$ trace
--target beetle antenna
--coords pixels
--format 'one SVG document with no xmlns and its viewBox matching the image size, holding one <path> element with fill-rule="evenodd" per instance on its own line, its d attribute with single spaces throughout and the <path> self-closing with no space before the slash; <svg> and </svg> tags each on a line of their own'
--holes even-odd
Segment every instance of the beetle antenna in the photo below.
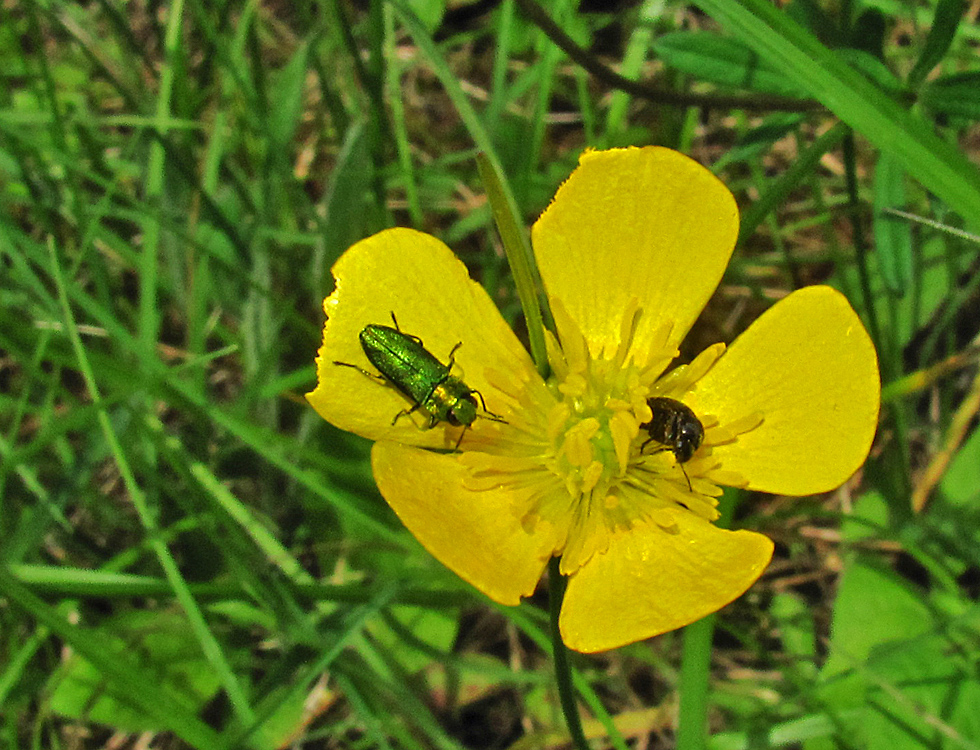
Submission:
<svg viewBox="0 0 980 750">
<path fill-rule="evenodd" d="M 447 369 L 451 371 L 455 363 L 455 359 L 454 359 L 456 351 L 462 346 L 462 342 L 458 342 L 451 350 L 449 354 L 449 361 L 447 366 Z"/>
<path fill-rule="evenodd" d="M 683 464 L 681 463 L 676 464 L 681 468 L 689 487 L 689 489 L 693 494 L 693 487 L 690 479 Z"/>
</svg>

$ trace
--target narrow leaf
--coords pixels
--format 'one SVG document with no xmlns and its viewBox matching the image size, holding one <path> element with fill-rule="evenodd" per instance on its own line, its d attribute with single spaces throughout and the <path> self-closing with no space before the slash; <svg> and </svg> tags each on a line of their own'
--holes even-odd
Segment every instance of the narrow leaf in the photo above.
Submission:
<svg viewBox="0 0 980 750">
<path fill-rule="evenodd" d="M 766 93 L 804 97 L 806 92 L 783 75 L 749 46 L 738 40 L 719 36 L 710 32 L 679 31 L 662 35 L 653 42 L 653 48 L 662 61 L 670 66 L 700 79 L 724 86 Z"/>
<path fill-rule="evenodd" d="M 271 139 L 270 148 L 275 149 L 282 149 L 288 146 L 297 128 L 303 109 L 303 97 L 309 49 L 309 42 L 301 45 L 287 64 L 278 74 L 271 104 L 271 113 L 269 126 Z"/>
<path fill-rule="evenodd" d="M 967 7 L 965 0 L 938 0 L 932 26 L 927 36 L 920 56 L 908 77 L 908 83 L 914 87 L 921 83 L 935 66 L 942 60 L 949 48 L 954 38 L 961 19 Z"/>
<path fill-rule="evenodd" d="M 904 296 L 913 273 L 911 225 L 906 221 L 884 211 L 885 208 L 903 208 L 906 200 L 905 171 L 891 155 L 883 154 L 877 164 L 874 177 L 874 215 L 873 222 L 875 242 L 881 275 L 889 291 L 896 296 Z"/>
<path fill-rule="evenodd" d="M 695 0 L 697 4 L 753 49 L 771 65 L 775 66 L 881 150 L 892 154 L 910 174 L 967 220 L 975 223 L 980 215 L 980 172 L 954 145 L 943 140 L 934 132 L 932 124 L 905 109 L 823 45 L 811 34 L 765 0 Z"/>
<path fill-rule="evenodd" d="M 919 101 L 933 113 L 973 120 L 980 120 L 980 71 L 968 71 L 939 78 L 928 83 L 922 91 Z"/>
</svg>

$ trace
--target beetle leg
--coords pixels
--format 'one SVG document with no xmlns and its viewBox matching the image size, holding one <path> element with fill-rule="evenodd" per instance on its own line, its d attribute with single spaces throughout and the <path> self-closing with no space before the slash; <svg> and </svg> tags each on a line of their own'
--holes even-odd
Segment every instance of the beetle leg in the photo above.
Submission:
<svg viewBox="0 0 980 750">
<path fill-rule="evenodd" d="M 424 346 L 421 338 L 415 335 L 405 333 L 401 330 L 393 311 L 392 310 L 390 314 L 396 331 L 401 334 L 412 340 L 424 348 Z"/>
<path fill-rule="evenodd" d="M 501 416 L 489 411 L 481 392 L 475 389 L 470 389 L 469 393 L 474 393 L 479 397 L 482 408 L 485 413 L 482 417 L 492 421 L 507 424 L 507 422 Z"/>
<path fill-rule="evenodd" d="M 335 360 L 332 364 L 348 367 L 356 370 L 364 375 L 369 377 L 387 386 L 391 385 L 389 382 L 384 376 L 372 373 L 354 364 Z"/>
<path fill-rule="evenodd" d="M 408 416 L 420 408 L 421 404 L 416 402 L 410 409 L 404 409 L 396 414 L 391 423 L 392 427 L 402 416 Z M 430 418 L 430 423 L 429 427 L 430 429 L 433 425 Z"/>
</svg>

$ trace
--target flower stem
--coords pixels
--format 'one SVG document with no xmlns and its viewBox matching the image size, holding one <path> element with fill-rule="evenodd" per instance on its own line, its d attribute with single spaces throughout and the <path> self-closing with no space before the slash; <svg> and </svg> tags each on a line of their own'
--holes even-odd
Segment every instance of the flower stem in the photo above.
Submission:
<svg viewBox="0 0 980 750">
<path fill-rule="evenodd" d="M 686 627 L 683 632 L 682 663 L 680 678 L 680 698 L 678 728 L 676 743 L 677 750 L 705 750 L 708 741 L 707 721 L 711 647 L 716 617 L 712 614 Z"/>
<path fill-rule="evenodd" d="M 498 165 L 485 153 L 477 153 L 477 164 L 515 283 L 516 290 L 523 310 L 527 329 L 531 356 L 540 375 L 545 378 L 549 374 L 544 333 L 544 323 L 541 298 L 539 291 L 541 287 L 527 234 L 519 222 L 519 214 L 511 192 L 507 188 Z"/>
<path fill-rule="evenodd" d="M 708 744 L 708 726 L 707 721 L 711 655 L 711 646 L 715 627 L 716 615 L 712 614 L 685 627 L 683 633 L 682 659 L 680 679 L 680 701 L 678 715 L 677 750 L 704 750 Z M 715 523 L 718 528 L 730 528 L 736 506 L 743 495 L 742 490 L 726 488 L 718 507 L 720 515 Z"/>
<path fill-rule="evenodd" d="M 559 557 L 553 557 L 549 562 L 549 602 L 551 634 L 555 672 L 560 701 L 574 747 L 580 750 L 590 750 L 583 731 L 581 720 L 576 703 L 571 666 L 568 656 L 568 651 L 561 637 L 558 624 L 561 606 L 566 586 L 566 579 L 559 571 Z"/>
</svg>

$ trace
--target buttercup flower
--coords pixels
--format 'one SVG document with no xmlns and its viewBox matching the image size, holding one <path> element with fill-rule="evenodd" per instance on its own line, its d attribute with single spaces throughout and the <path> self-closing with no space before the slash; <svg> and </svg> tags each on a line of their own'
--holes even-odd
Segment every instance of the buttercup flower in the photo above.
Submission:
<svg viewBox="0 0 980 750">
<path fill-rule="evenodd" d="M 771 558 L 773 544 L 760 533 L 719 529 L 712 523 L 723 484 L 794 496 L 828 491 L 844 482 L 865 460 L 876 428 L 880 390 L 876 354 L 866 331 L 845 298 L 827 286 L 799 289 L 774 305 L 729 347 L 713 345 L 688 364 L 668 369 L 682 340 L 721 279 L 737 237 L 738 211 L 730 191 L 703 167 L 673 150 L 650 147 L 587 153 L 532 229 L 532 244 L 558 332 L 547 339 L 552 376 L 542 381 L 526 352 L 485 293 L 442 241 L 410 229 L 389 229 L 353 245 L 333 267 L 336 289 L 323 303 L 327 318 L 318 359 L 318 386 L 307 398 L 325 420 L 373 440 L 372 465 L 379 490 L 406 526 L 436 558 L 496 602 L 513 605 L 532 593 L 550 557 L 561 555 L 561 570 L 569 579 L 559 622 L 565 644 L 584 653 L 606 650 L 689 624 L 735 599 L 759 577 Z M 400 392 L 336 360 L 372 371 L 357 335 L 368 324 L 390 325 L 393 312 L 402 331 L 420 338 L 426 349 L 445 363 L 456 344 L 454 371 L 503 422 L 477 417 L 454 452 L 462 428 L 442 422 L 431 429 L 422 409 L 391 423 L 395 414 L 413 406 Z M 650 435 L 656 396 L 683 402 L 703 425 L 704 439 L 686 463 Z"/>
</svg>

